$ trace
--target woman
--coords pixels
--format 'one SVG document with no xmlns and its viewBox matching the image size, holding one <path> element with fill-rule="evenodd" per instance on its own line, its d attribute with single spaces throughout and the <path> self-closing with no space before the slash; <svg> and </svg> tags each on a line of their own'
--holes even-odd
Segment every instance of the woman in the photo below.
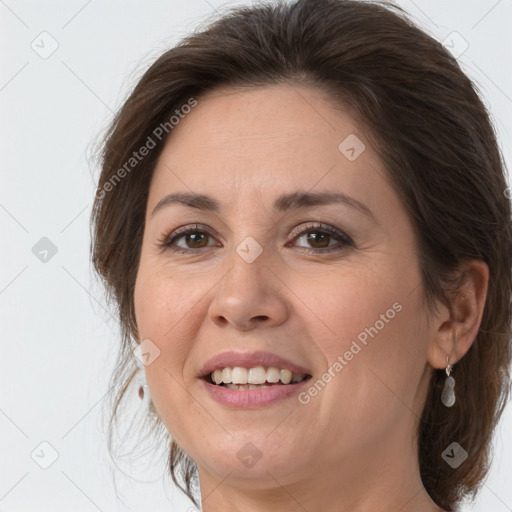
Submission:
<svg viewBox="0 0 512 512">
<path fill-rule="evenodd" d="M 202 510 L 441 511 L 454 511 L 463 498 L 474 495 L 488 471 L 492 436 L 510 391 L 510 320 L 512 241 L 511 212 L 503 164 L 489 116 L 469 79 L 442 45 L 413 25 L 396 6 L 347 0 L 300 0 L 235 9 L 163 54 L 143 76 L 113 122 L 105 139 L 93 217 L 93 263 L 118 307 L 124 342 L 113 384 L 116 391 L 112 421 L 141 365 L 147 384 L 138 390 L 148 405 L 153 428 L 164 426 L 170 440 L 169 467 L 173 479 Z"/>
</svg>

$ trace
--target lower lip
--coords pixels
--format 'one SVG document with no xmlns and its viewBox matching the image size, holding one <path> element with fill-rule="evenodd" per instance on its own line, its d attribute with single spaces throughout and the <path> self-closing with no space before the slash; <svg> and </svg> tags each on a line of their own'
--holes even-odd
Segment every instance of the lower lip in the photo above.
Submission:
<svg viewBox="0 0 512 512">
<path fill-rule="evenodd" d="M 203 379 L 201 379 L 204 386 L 214 400 L 224 405 L 236 408 L 254 408 L 271 404 L 278 401 L 291 397 L 301 390 L 311 378 L 308 378 L 298 383 L 283 385 L 276 385 L 265 388 L 240 390 L 232 389 L 210 383 Z"/>
</svg>

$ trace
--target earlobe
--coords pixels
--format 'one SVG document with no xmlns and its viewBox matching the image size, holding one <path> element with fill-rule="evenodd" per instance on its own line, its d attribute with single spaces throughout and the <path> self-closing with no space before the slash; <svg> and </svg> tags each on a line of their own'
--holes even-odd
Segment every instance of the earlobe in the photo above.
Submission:
<svg viewBox="0 0 512 512">
<path fill-rule="evenodd" d="M 428 350 L 428 360 L 433 367 L 439 369 L 445 369 L 448 363 L 454 365 L 467 353 L 477 336 L 486 302 L 489 276 L 489 270 L 487 264 L 480 260 L 472 260 L 463 264 L 458 270 L 459 278 L 456 289 L 447 294 L 450 301 L 450 308 L 443 306 L 443 314 L 439 317 L 434 338 Z"/>
</svg>

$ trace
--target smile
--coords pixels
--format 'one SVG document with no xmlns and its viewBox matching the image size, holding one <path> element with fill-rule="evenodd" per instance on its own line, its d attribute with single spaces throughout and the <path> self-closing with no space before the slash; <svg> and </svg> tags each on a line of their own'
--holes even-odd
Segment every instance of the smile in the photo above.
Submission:
<svg viewBox="0 0 512 512">
<path fill-rule="evenodd" d="M 226 387 L 229 389 L 261 389 L 269 387 L 272 385 L 286 385 L 301 382 L 308 377 L 303 373 L 293 373 L 287 369 L 281 369 L 274 367 L 270 367 L 266 369 L 262 366 L 248 368 L 237 366 L 232 368 L 231 367 L 219 368 L 212 372 L 209 376 L 209 381 L 213 384 Z"/>
</svg>

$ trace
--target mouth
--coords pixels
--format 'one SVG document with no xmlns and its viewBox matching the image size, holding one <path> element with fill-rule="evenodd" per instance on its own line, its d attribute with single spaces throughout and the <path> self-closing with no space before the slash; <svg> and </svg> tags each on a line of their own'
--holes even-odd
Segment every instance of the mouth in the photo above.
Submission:
<svg viewBox="0 0 512 512">
<path fill-rule="evenodd" d="M 225 406 L 240 408 L 259 408 L 293 396 L 312 378 L 312 370 L 269 352 L 229 352 L 221 353 L 207 361 L 197 376 L 203 383 L 205 389 L 214 400 Z"/>
</svg>

